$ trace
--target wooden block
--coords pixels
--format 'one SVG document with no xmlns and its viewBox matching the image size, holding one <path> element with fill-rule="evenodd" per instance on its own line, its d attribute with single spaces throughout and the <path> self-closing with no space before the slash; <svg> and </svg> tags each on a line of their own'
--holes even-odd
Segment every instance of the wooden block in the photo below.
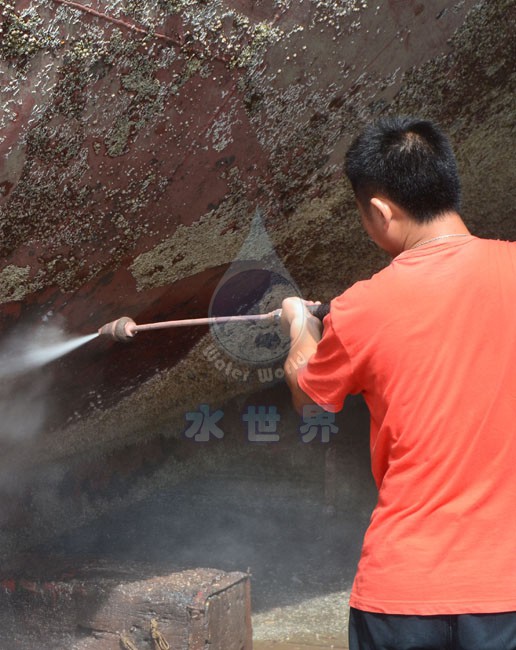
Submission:
<svg viewBox="0 0 516 650">
<path fill-rule="evenodd" d="M 56 580 L 19 578 L 0 581 L 0 647 L 12 650 L 62 650 L 147 650 L 165 650 L 168 644 L 171 650 L 203 650 L 208 646 L 213 650 L 252 650 L 252 641 L 249 574 L 237 572 L 227 573 L 211 569 L 184 570 L 166 575 L 156 575 L 156 568 L 139 566 L 130 568 L 110 565 L 96 565 L 83 568 Z M 156 639 L 152 638 L 152 620 Z"/>
</svg>

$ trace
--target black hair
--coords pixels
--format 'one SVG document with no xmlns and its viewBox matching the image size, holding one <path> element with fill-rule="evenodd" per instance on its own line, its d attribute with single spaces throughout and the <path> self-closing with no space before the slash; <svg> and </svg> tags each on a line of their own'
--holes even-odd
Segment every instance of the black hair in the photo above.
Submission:
<svg viewBox="0 0 516 650">
<path fill-rule="evenodd" d="M 438 126 L 429 121 L 410 117 L 383 117 L 368 126 L 355 138 L 346 155 L 345 171 L 350 181 L 357 199 L 366 209 L 373 195 L 382 194 L 408 212 L 413 219 L 419 222 L 428 222 L 447 212 L 460 210 L 460 182 L 455 157 L 448 139 Z"/>
</svg>

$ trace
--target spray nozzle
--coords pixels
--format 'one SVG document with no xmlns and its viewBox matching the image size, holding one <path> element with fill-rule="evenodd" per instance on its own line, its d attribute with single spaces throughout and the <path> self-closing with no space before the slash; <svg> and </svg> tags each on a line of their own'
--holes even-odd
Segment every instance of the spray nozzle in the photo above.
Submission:
<svg viewBox="0 0 516 650">
<path fill-rule="evenodd" d="M 98 334 L 102 336 L 108 336 L 116 340 L 125 342 L 128 341 L 134 337 L 136 333 L 136 323 L 130 318 L 125 316 L 108 323 L 98 329 Z"/>
</svg>

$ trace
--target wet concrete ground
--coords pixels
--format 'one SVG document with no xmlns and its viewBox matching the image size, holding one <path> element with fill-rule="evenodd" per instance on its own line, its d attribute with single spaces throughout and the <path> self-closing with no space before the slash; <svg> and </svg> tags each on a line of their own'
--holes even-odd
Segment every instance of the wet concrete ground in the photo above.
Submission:
<svg viewBox="0 0 516 650">
<path fill-rule="evenodd" d="M 310 645 L 294 643 L 278 643 L 274 642 L 270 643 L 267 642 L 263 643 L 254 641 L 253 650 L 347 650 L 348 645 L 336 645 L 330 642 L 331 641 L 326 642 L 322 640 L 323 646 L 319 641 L 316 645 L 310 644 Z"/>
<path fill-rule="evenodd" d="M 294 607 L 281 607 L 262 614 L 253 615 L 254 650 L 340 650 L 347 647 L 347 603 L 349 596 L 348 591 L 318 598 L 305 600 Z"/>
</svg>

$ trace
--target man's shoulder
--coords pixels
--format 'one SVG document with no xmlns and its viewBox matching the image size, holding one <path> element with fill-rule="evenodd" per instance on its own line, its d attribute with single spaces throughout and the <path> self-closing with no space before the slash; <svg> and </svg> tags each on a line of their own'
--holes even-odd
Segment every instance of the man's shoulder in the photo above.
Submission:
<svg viewBox="0 0 516 650">
<path fill-rule="evenodd" d="M 369 278 L 355 282 L 335 299 L 336 304 L 345 304 L 351 302 L 357 301 L 361 302 L 375 299 L 377 293 L 381 293 L 385 291 L 391 280 L 392 269 L 390 265 L 377 272 Z"/>
<path fill-rule="evenodd" d="M 425 277 L 428 272 L 426 266 L 433 263 L 442 264 L 441 258 L 427 256 L 420 258 L 422 268 L 418 268 L 419 276 L 413 264 L 396 264 L 396 258 L 387 266 L 375 273 L 368 279 L 357 281 L 332 301 L 332 312 L 351 313 L 358 315 L 362 313 L 369 313 L 389 309 L 396 300 L 400 290 L 405 297 L 407 286 L 411 287 L 421 277 Z M 511 266 L 516 263 L 516 242 L 512 241 L 475 237 L 471 240 L 477 245 L 472 248 L 476 249 L 474 256 L 479 256 L 477 262 L 481 262 L 481 258 L 491 257 L 497 259 L 500 263 L 505 258 Z"/>
<path fill-rule="evenodd" d="M 511 259 L 513 264 L 516 257 L 516 241 L 500 239 L 484 238 L 477 237 L 475 240 L 476 245 L 475 249 L 479 256 L 493 257 L 494 254 L 501 263 L 504 259 L 508 260 Z"/>
<path fill-rule="evenodd" d="M 476 244 L 476 247 L 481 249 L 494 248 L 500 248 L 510 250 L 511 252 L 516 251 L 516 241 L 501 239 L 476 236 L 471 237 L 471 242 Z"/>
<path fill-rule="evenodd" d="M 391 290 L 391 271 L 390 267 L 386 267 L 378 272 L 368 279 L 357 281 L 338 296 L 331 301 L 331 312 L 333 317 L 346 317 L 346 319 L 352 318 L 359 320 L 372 315 L 372 312 L 381 309 L 384 304 L 390 300 Z"/>
</svg>

